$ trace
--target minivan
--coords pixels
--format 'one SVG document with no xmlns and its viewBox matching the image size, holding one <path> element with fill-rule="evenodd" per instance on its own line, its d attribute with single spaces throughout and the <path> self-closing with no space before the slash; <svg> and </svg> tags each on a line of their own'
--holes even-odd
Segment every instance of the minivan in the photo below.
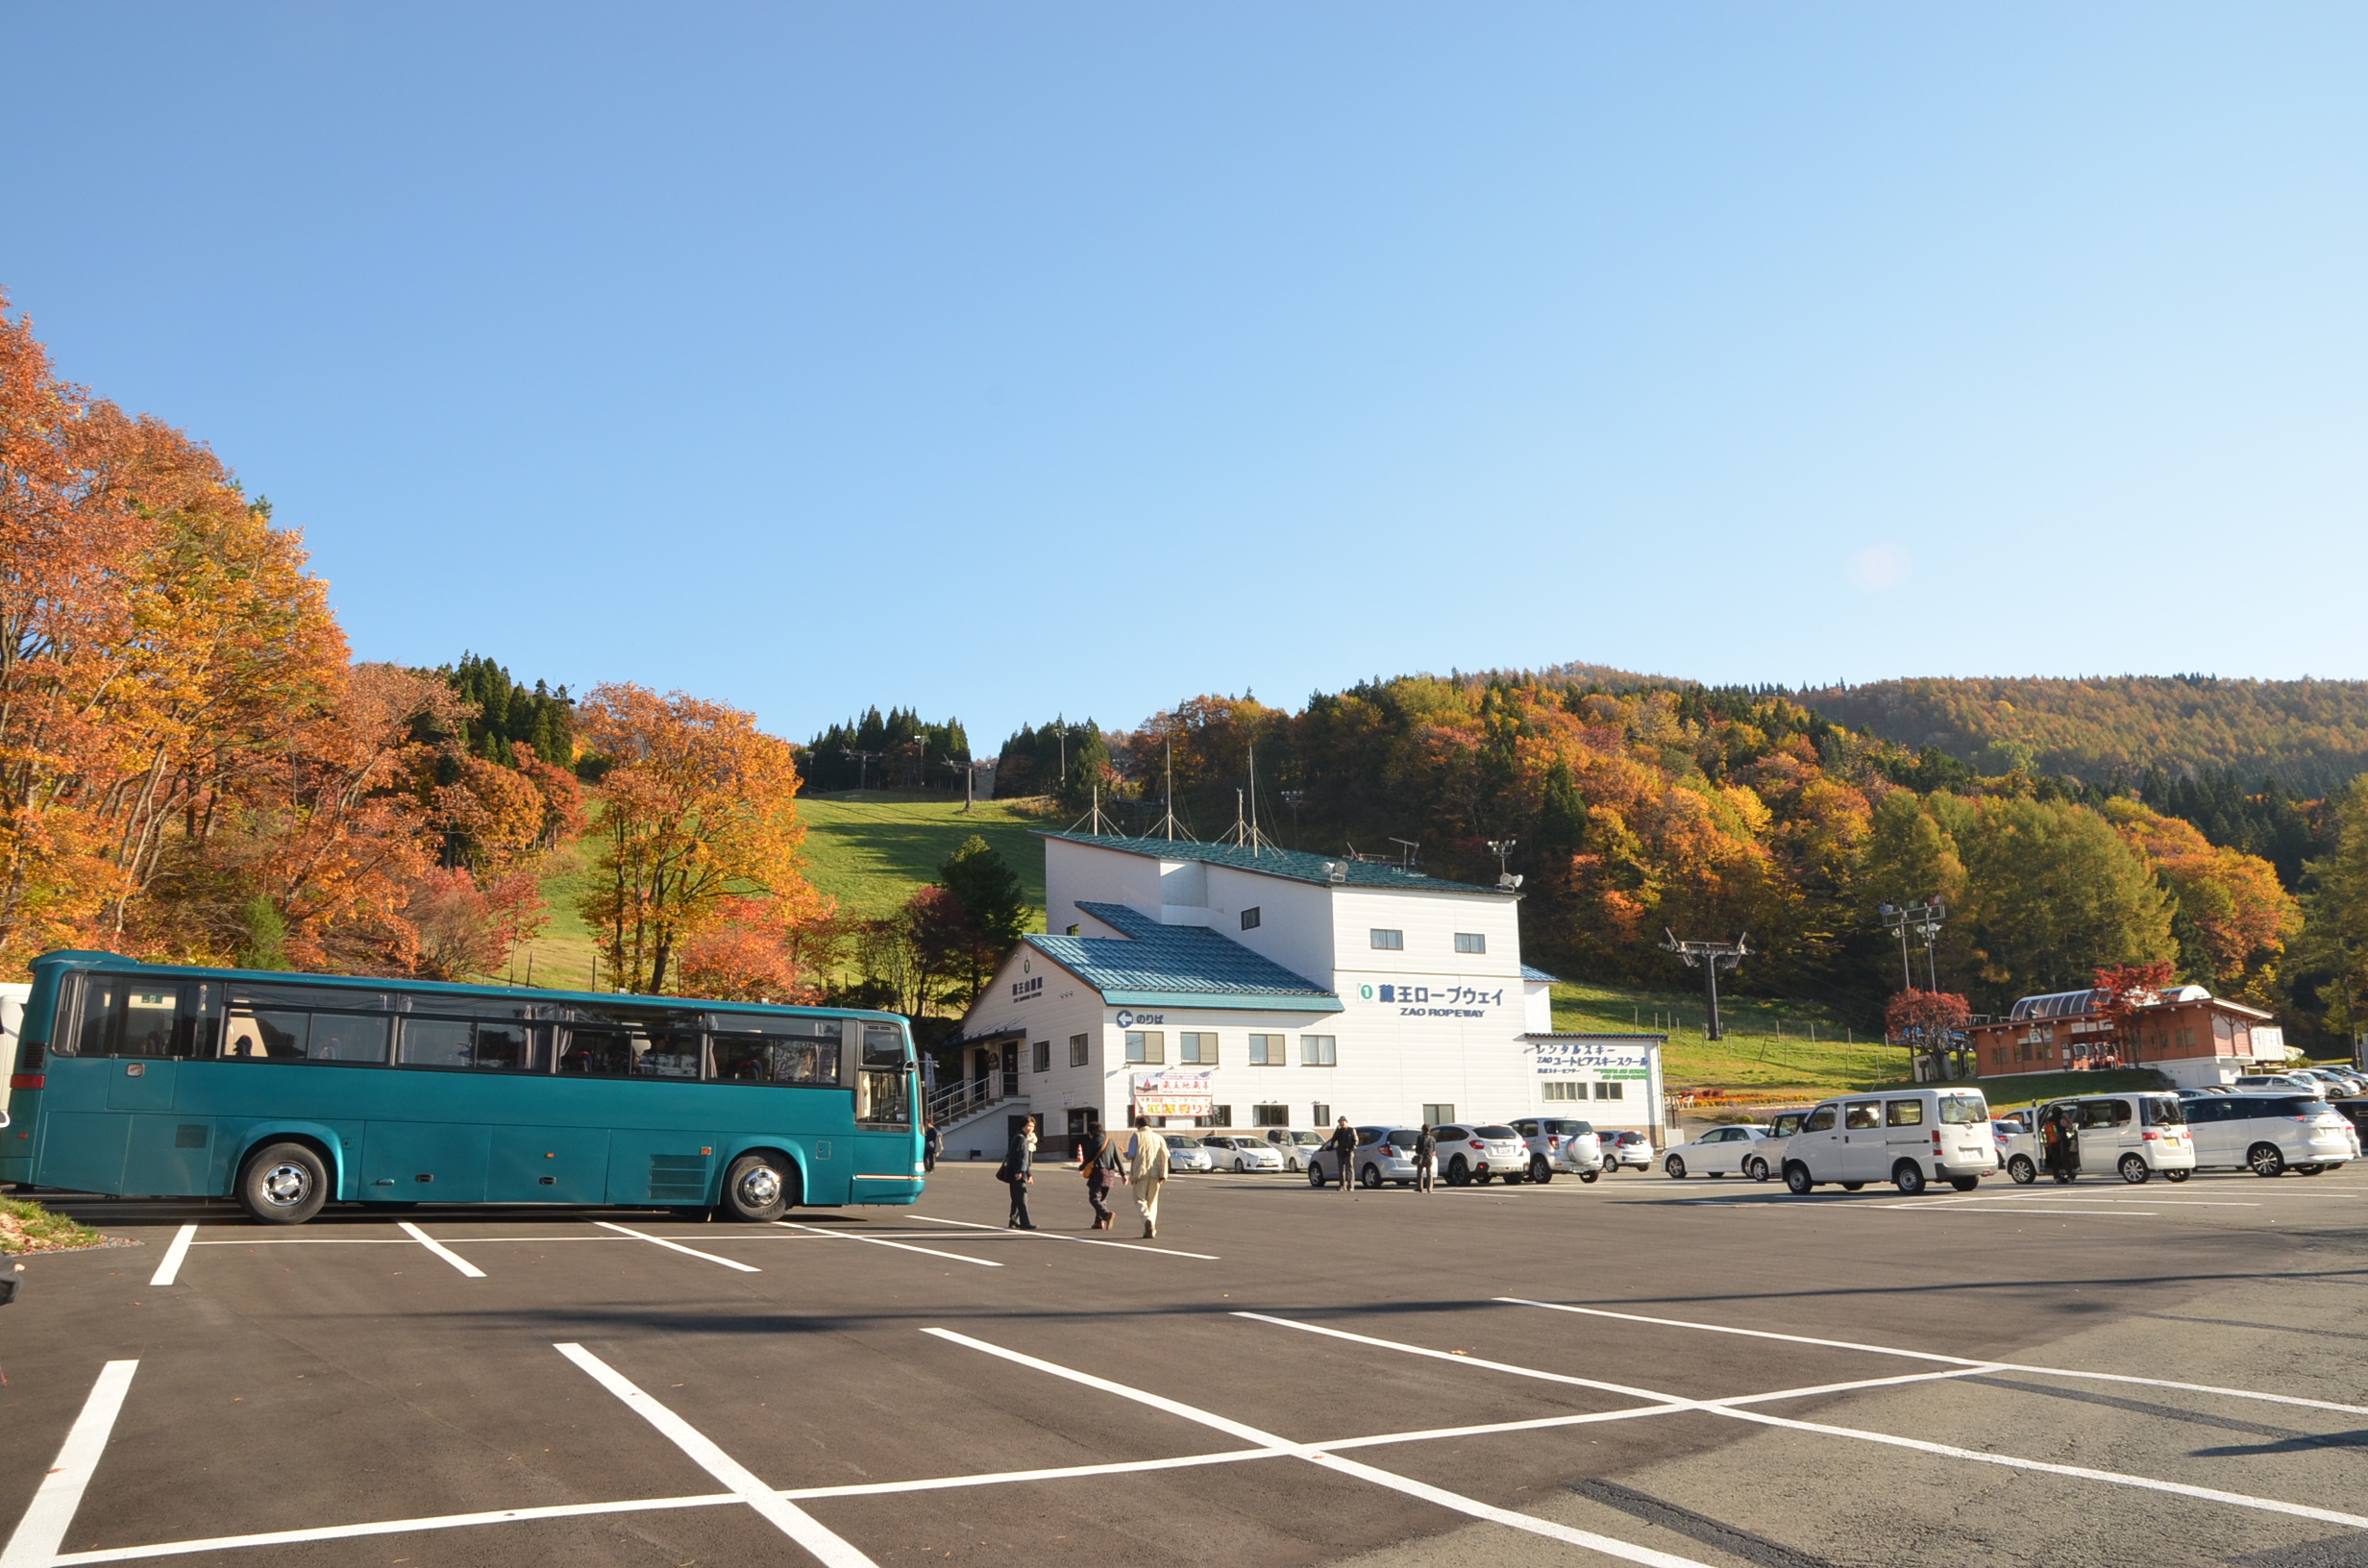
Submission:
<svg viewBox="0 0 2368 1568">
<path fill-rule="evenodd" d="M 2140 1186 L 2158 1172 L 2173 1183 L 2185 1181 L 2197 1165 L 2197 1152 L 2188 1124 L 2192 1103 L 2167 1091 L 2079 1096 L 2035 1107 L 2027 1121 L 2029 1129 L 2007 1139 L 2007 1172 L 2016 1184 L 2031 1185 L 2045 1166 L 2040 1129 L 2061 1111 L 2069 1110 L 2077 1121 L 2076 1145 L 2080 1169 L 2084 1173 L 2117 1172 L 2125 1182 Z"/>
<path fill-rule="evenodd" d="M 1811 1111 L 1784 1150 L 1783 1170 L 1788 1190 L 1802 1195 L 1828 1182 L 1855 1191 L 1873 1181 L 1891 1181 L 1907 1195 L 1921 1193 L 1930 1180 L 1944 1180 L 1961 1192 L 1974 1190 L 1981 1176 L 1996 1169 L 1996 1157 L 1986 1100 L 1978 1089 L 1936 1088 L 1851 1095 L 1823 1102 Z"/>
<path fill-rule="evenodd" d="M 2320 1098 L 2303 1094 L 2242 1094 L 2191 1099 L 2183 1103 L 2200 1166 L 2251 1169 L 2259 1176 L 2274 1177 L 2288 1169 L 2306 1175 L 2335 1169 L 2359 1154 L 2359 1138 L 2345 1115 Z"/>
</svg>

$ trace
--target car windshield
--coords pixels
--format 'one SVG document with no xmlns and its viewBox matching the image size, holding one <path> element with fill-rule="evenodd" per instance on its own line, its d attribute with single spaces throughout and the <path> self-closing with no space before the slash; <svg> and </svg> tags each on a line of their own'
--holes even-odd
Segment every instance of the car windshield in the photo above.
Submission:
<svg viewBox="0 0 2368 1568">
<path fill-rule="evenodd" d="M 1476 1129 L 1476 1136 L 1485 1139 L 1511 1139 L 1518 1137 L 1510 1126 L 1489 1125 Z"/>
<path fill-rule="evenodd" d="M 1988 1119 L 1988 1110 L 1985 1099 L 1980 1093 L 1961 1091 L 1939 1095 L 1939 1119 L 1943 1124 L 1960 1125 L 1971 1125 Z"/>
<path fill-rule="evenodd" d="M 1311 1131 L 1300 1131 L 1291 1135 L 1294 1141 L 1303 1146 L 1320 1146 L 1325 1140 L 1321 1136 Z"/>
<path fill-rule="evenodd" d="M 2170 1125 L 2183 1125 L 2186 1120 L 2184 1107 L 2174 1095 L 2147 1095 L 2140 1099 L 2141 1124 L 2148 1126 Z"/>
</svg>

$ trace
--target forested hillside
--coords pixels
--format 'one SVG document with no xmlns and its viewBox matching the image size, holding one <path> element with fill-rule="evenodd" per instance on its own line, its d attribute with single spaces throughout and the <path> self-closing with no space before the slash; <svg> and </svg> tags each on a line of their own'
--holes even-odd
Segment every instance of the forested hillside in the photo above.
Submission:
<svg viewBox="0 0 2368 1568">
<path fill-rule="evenodd" d="M 2177 779 L 2231 771 L 2251 790 L 2268 776 L 2301 796 L 2327 796 L 2368 768 L 2368 680 L 2264 681 L 2200 675 L 2122 677 L 1911 678 L 1791 693 L 1796 699 L 1833 721 L 1912 748 L 1934 746 L 1987 773 L 2003 773 L 2020 766 L 2104 785 L 2117 777 L 2135 783 L 2154 766 Z"/>
</svg>

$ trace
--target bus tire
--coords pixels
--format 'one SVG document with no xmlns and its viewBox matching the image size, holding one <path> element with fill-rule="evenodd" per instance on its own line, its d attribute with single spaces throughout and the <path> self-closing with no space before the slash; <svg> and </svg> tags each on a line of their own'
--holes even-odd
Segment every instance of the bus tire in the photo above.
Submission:
<svg viewBox="0 0 2368 1568">
<path fill-rule="evenodd" d="M 746 1153 L 733 1161 L 725 1177 L 722 1209 L 729 1218 L 746 1222 L 767 1222 L 777 1218 L 797 1202 L 799 1184 L 794 1165 L 784 1157 L 770 1150 Z"/>
<path fill-rule="evenodd" d="M 259 1223 L 291 1225 L 304 1223 L 317 1214 L 328 1199 L 329 1182 L 326 1167 L 318 1152 L 308 1144 L 284 1140 L 261 1146 L 249 1155 L 241 1167 L 236 1189 L 237 1198 L 250 1216 Z"/>
</svg>

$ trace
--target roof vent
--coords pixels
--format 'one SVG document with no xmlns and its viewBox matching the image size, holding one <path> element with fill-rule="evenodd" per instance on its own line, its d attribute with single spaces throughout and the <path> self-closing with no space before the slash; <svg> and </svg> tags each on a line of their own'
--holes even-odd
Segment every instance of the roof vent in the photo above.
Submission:
<svg viewBox="0 0 2368 1568">
<path fill-rule="evenodd" d="M 1346 866 L 1335 861 L 1325 861 L 1323 867 L 1327 882 L 1334 884 L 1344 884 L 1347 879 Z"/>
</svg>

